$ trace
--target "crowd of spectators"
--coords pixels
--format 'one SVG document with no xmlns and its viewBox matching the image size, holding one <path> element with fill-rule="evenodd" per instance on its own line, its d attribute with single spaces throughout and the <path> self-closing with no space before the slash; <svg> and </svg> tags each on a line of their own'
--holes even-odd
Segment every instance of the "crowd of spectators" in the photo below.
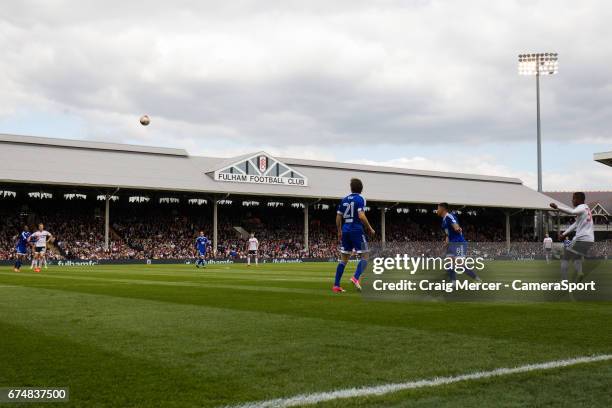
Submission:
<svg viewBox="0 0 612 408">
<path fill-rule="evenodd" d="M 210 216 L 169 214 L 160 211 L 152 214 L 113 214 L 109 238 L 110 250 L 104 251 L 104 222 L 102 216 L 75 214 L 60 214 L 36 216 L 30 227 L 35 229 L 35 223 L 43 222 L 56 239 L 50 246 L 48 253 L 51 259 L 85 259 L 90 260 L 113 259 L 190 259 L 195 257 L 195 238 L 200 230 L 204 231 L 212 242 Z M 308 250 L 304 250 L 303 219 L 301 211 L 274 211 L 242 214 L 235 211 L 241 218 L 225 215 L 218 226 L 218 251 L 209 250 L 207 255 L 211 258 L 216 251 L 216 258 L 246 258 L 246 231 L 253 232 L 260 242 L 259 255 L 260 259 L 285 258 L 306 258 L 335 259 L 338 254 L 338 243 L 333 210 L 314 212 L 309 223 L 309 241 Z M 510 256 L 516 258 L 531 258 L 542 254 L 542 244 L 530 238 L 531 232 L 518 230 L 512 235 L 510 250 L 506 246 L 504 228 L 496 217 L 462 214 L 462 225 L 471 250 L 488 257 Z M 443 236 L 438 218 L 430 212 L 411 214 L 389 214 L 386 223 L 386 249 L 425 255 L 439 254 L 443 249 Z M 0 260 L 13 258 L 16 237 L 22 227 L 23 218 L 4 216 L 0 223 Z M 596 242 L 593 253 L 600 256 L 612 254 L 612 241 Z M 371 244 L 373 248 L 380 248 L 379 237 L 374 237 Z M 370 217 L 376 230 L 380 232 L 379 219 Z"/>
</svg>

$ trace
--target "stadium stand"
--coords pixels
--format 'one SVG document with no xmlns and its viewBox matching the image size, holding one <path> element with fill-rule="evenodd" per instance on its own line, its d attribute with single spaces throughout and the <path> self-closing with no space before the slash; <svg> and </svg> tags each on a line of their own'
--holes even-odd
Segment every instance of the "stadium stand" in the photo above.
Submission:
<svg viewBox="0 0 612 408">
<path fill-rule="evenodd" d="M 529 257 L 539 253 L 541 240 L 534 237 L 533 218 L 536 210 L 549 210 L 550 198 L 527 187 L 515 178 L 428 171 L 289 158 L 276 158 L 262 151 L 231 158 L 190 156 L 185 150 L 0 134 L 0 259 L 11 259 L 21 224 L 26 223 L 32 228 L 41 221 L 57 239 L 49 251 L 52 259 L 126 260 L 133 259 L 186 260 L 194 255 L 194 238 L 201 228 L 209 235 L 216 258 L 242 258 L 245 254 L 245 231 L 254 232 L 260 241 L 260 258 L 306 258 L 331 259 L 337 256 L 337 240 L 334 222 L 338 200 L 347 194 L 349 179 L 357 176 L 364 181 L 369 219 L 378 233 L 372 245 L 411 245 L 414 250 L 435 250 L 442 240 L 440 221 L 433 212 L 435 203 L 448 200 L 459 215 L 467 239 L 474 243 L 473 249 L 495 256 Z M 14 164 L 14 157 L 45 157 L 46 169 L 35 176 Z"/>
<path fill-rule="evenodd" d="M 15 238 L 24 222 L 32 228 L 41 221 L 56 238 L 55 247 L 50 250 L 51 259 L 95 260 L 110 259 L 161 259 L 188 260 L 194 257 L 194 238 L 201 229 L 208 233 L 212 228 L 208 208 L 193 209 L 146 204 L 119 207 L 114 211 L 109 252 L 104 250 L 104 223 L 98 207 L 87 207 L 82 204 L 67 209 L 61 201 L 48 203 L 35 212 L 23 212 L 24 204 L 3 207 L 0 229 L 0 259 L 11 259 L 14 255 Z M 302 213 L 299 209 L 259 207 L 240 212 L 237 206 L 224 208 L 224 222 L 219 225 L 219 242 L 215 256 L 220 260 L 234 256 L 239 259 L 245 257 L 246 240 L 235 230 L 240 225 L 244 230 L 255 233 L 260 241 L 260 255 L 262 259 L 304 258 L 333 259 L 338 255 L 334 221 L 335 210 L 331 204 L 327 210 L 313 211 L 309 224 L 310 234 L 309 248 L 305 251 L 301 226 Z M 533 231 L 529 228 L 515 227 L 510 250 L 505 246 L 505 236 L 499 211 L 492 209 L 463 210 L 460 215 L 468 240 L 473 243 L 472 249 L 490 257 L 506 256 L 524 258 L 541 255 L 541 243 L 533 241 Z M 440 247 L 443 237 L 439 220 L 430 207 L 415 207 L 408 213 L 390 211 L 387 217 L 387 246 L 426 254 Z M 598 256 L 609 255 L 612 241 L 598 242 L 595 250 Z M 379 230 L 378 219 L 373 219 L 374 228 Z M 381 245 L 375 240 L 373 245 Z"/>
</svg>

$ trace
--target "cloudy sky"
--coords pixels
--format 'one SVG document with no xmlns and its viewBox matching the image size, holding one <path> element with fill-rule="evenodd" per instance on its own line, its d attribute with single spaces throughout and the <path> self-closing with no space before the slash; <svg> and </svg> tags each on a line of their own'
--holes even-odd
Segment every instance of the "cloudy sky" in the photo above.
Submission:
<svg viewBox="0 0 612 408">
<path fill-rule="evenodd" d="M 186 148 L 191 154 L 229 156 L 262 149 L 278 155 L 521 177 L 529 186 L 535 186 L 535 78 L 518 76 L 516 58 L 522 52 L 559 52 L 559 75 L 541 79 L 544 152 L 544 186 L 546 190 L 612 189 L 612 170 L 591 160 L 594 152 L 612 150 L 612 4 L 608 1 L 360 1 L 291 1 L 77 1 L 40 0 L 4 2 L 0 19 L 0 132 L 166 146 Z M 137 120 L 145 112 L 153 118 L 150 126 L 142 127 Z"/>
</svg>

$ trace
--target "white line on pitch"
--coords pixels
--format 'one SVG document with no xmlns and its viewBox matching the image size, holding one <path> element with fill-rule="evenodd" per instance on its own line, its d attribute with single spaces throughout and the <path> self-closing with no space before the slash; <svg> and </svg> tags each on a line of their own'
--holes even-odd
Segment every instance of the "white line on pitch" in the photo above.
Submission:
<svg viewBox="0 0 612 408">
<path fill-rule="evenodd" d="M 476 380 L 541 370 L 547 370 L 580 364 L 612 360 L 612 354 L 597 355 L 525 365 L 512 368 L 499 368 L 488 371 L 475 372 L 456 376 L 440 377 L 401 383 L 394 383 L 375 386 L 347 389 L 309 394 L 303 394 L 285 398 L 246 403 L 233 406 L 235 408 L 281 408 L 308 405 L 338 399 L 372 396 L 379 396 L 405 390 L 439 386 L 465 381 Z"/>
</svg>

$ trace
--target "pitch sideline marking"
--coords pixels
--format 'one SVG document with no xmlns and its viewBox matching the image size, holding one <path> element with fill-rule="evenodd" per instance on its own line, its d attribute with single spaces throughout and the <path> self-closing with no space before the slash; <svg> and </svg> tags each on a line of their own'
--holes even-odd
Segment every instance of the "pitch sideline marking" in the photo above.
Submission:
<svg viewBox="0 0 612 408">
<path fill-rule="evenodd" d="M 512 368 L 499 368 L 488 371 L 483 371 L 453 376 L 439 377 L 400 383 L 393 383 L 381 385 L 308 394 L 302 394 L 291 397 L 234 405 L 230 408 L 281 408 L 308 405 L 339 399 L 372 396 L 379 396 L 400 391 L 444 385 L 465 381 L 476 380 L 541 370 L 548 370 L 582 364 L 612 360 L 612 354 L 587 356 L 525 365 Z"/>
</svg>

